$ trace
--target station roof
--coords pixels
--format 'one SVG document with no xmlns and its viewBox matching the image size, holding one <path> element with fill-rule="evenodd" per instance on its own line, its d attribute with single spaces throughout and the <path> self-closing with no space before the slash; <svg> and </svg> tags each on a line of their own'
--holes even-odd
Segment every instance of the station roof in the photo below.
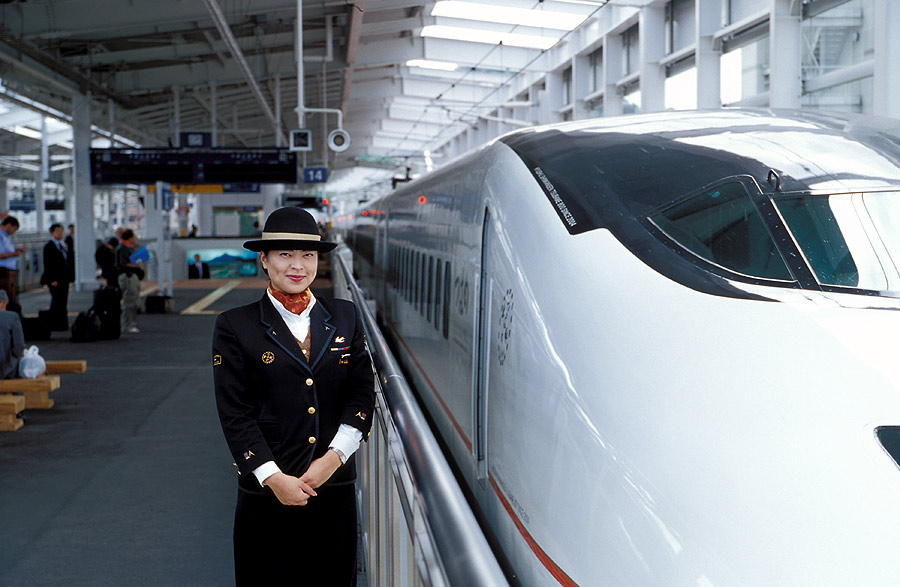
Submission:
<svg viewBox="0 0 900 587">
<path fill-rule="evenodd" d="M 296 0 L 156 0 L 152 2 L 109 0 L 21 0 L 0 2 L 0 151 L 0 167 L 31 169 L 40 150 L 40 111 L 64 123 L 47 123 L 52 153 L 61 158 L 71 146 L 71 129 L 65 125 L 74 92 L 90 92 L 96 137 L 110 132 L 141 146 L 164 147 L 177 139 L 173 121 L 177 110 L 180 131 L 208 131 L 215 114 L 219 146 L 275 146 L 277 119 L 285 135 L 299 126 L 296 112 L 298 91 Z M 499 89 L 517 73 L 543 66 L 540 55 L 602 6 L 606 0 L 487 0 L 488 7 L 456 1 L 378 0 L 303 1 L 303 79 L 305 108 L 341 109 L 344 129 L 351 135 L 351 148 L 337 157 L 325 153 L 323 135 L 337 126 L 336 116 L 328 113 L 326 129 L 320 113 L 306 115 L 305 126 L 313 130 L 314 150 L 309 154 L 338 167 L 380 163 L 434 149 L 510 100 Z M 490 7 L 504 9 L 497 16 Z M 564 22 L 552 22 L 558 13 Z"/>
</svg>

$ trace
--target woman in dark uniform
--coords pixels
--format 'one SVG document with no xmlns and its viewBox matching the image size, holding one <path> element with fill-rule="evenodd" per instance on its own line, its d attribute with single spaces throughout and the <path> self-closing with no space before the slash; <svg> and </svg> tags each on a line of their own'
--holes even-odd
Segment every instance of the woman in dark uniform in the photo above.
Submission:
<svg viewBox="0 0 900 587">
<path fill-rule="evenodd" d="M 314 217 L 300 208 L 279 208 L 268 217 L 261 238 L 245 242 L 243 247 L 257 252 L 271 282 L 260 301 L 224 312 L 217 318 L 213 341 L 213 359 L 216 400 L 223 431 L 239 471 L 237 501 L 234 526 L 234 551 L 236 584 L 355 585 L 356 570 L 355 450 L 369 429 L 374 406 L 373 375 L 358 314 L 352 302 L 313 296 L 309 288 L 316 275 L 318 253 L 332 250 L 337 244 L 321 240 Z"/>
</svg>

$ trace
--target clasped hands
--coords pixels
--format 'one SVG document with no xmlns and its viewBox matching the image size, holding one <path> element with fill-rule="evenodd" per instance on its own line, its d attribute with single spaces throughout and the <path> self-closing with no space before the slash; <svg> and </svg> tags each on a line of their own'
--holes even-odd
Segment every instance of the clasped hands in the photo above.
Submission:
<svg viewBox="0 0 900 587">
<path fill-rule="evenodd" d="M 334 451 L 330 450 L 321 457 L 312 461 L 307 471 L 300 478 L 280 472 L 275 473 L 265 479 L 266 486 L 270 487 L 280 502 L 285 505 L 298 506 L 306 505 L 310 497 L 317 495 L 315 490 L 327 481 L 342 464 L 340 457 Z"/>
</svg>

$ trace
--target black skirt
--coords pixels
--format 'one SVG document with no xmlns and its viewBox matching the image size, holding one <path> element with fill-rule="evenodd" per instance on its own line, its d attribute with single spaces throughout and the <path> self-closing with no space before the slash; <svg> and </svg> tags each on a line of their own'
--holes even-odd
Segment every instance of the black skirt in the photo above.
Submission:
<svg viewBox="0 0 900 587">
<path fill-rule="evenodd" d="M 234 528 L 234 551 L 236 586 L 271 584 L 276 585 L 356 586 L 357 519 L 354 483 L 336 486 L 320 487 L 306 506 L 284 506 L 270 493 L 252 493 L 242 490 L 238 491 Z"/>
</svg>

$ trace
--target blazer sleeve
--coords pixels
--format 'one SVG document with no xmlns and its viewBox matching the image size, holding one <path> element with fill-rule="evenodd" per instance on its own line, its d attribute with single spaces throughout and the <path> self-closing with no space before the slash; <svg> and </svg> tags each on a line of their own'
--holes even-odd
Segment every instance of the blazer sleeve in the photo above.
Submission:
<svg viewBox="0 0 900 587">
<path fill-rule="evenodd" d="M 349 425 L 359 430 L 363 434 L 363 438 L 367 439 L 372 423 L 374 408 L 374 374 L 370 358 L 366 346 L 366 342 L 360 316 L 357 307 L 351 303 L 350 307 L 354 315 L 355 324 L 354 333 L 350 346 L 351 355 L 349 359 L 347 377 L 345 381 L 345 395 L 347 402 L 341 414 L 340 423 Z"/>
<path fill-rule="evenodd" d="M 213 366 L 215 395 L 219 417 L 227 444 L 241 474 L 248 475 L 259 466 L 274 459 L 272 452 L 265 440 L 256 420 L 258 411 L 253 392 L 245 376 L 244 357 L 241 346 L 227 314 L 222 314 L 217 318 L 213 339 Z"/>
</svg>

